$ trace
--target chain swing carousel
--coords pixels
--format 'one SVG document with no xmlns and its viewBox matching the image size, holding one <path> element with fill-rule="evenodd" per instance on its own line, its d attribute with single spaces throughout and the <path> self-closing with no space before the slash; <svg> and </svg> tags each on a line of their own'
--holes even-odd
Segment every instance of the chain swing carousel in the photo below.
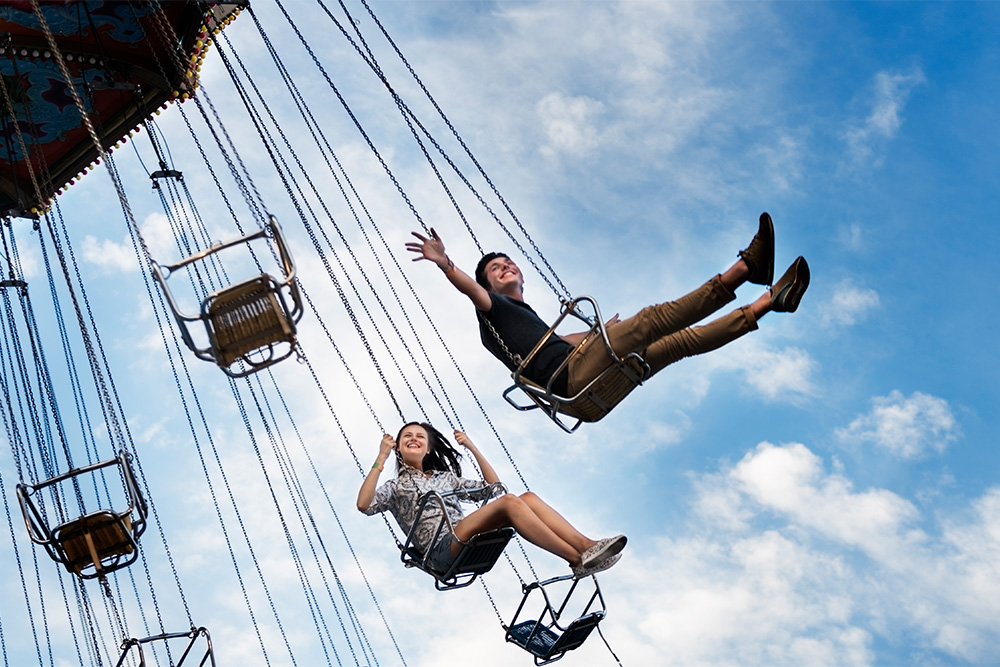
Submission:
<svg viewBox="0 0 1000 667">
<path fill-rule="evenodd" d="M 406 661 L 339 517 L 333 500 L 280 386 L 279 362 L 293 357 L 295 372 L 306 375 L 361 472 L 353 443 L 359 439 L 338 413 L 336 397 L 300 342 L 299 323 L 314 322 L 322 332 L 315 353 L 336 361 L 380 432 L 384 415 L 436 414 L 454 428 L 463 426 L 446 386 L 453 386 L 413 321 L 432 321 L 338 154 L 259 18 L 246 3 L 119 3 L 88 1 L 1 8 L 4 148 L 0 207 L 4 212 L 4 374 L 5 427 L 18 479 L 14 495 L 37 555 L 43 553 L 73 577 L 58 582 L 64 601 L 52 603 L 47 585 L 29 586 L 30 573 L 12 528 L 27 616 L 50 616 L 63 605 L 80 664 L 214 664 L 219 644 L 194 620 L 160 513 L 125 414 L 60 204 L 61 191 L 95 169 L 109 173 L 143 277 L 195 451 L 263 662 L 284 654 L 294 664 L 303 651 L 298 630 L 290 637 L 284 610 L 273 601 L 274 575 L 257 555 L 252 518 L 240 508 L 239 490 L 226 466 L 191 358 L 219 365 L 241 420 L 313 626 L 311 640 L 328 664 L 380 664 L 377 646 Z M 464 588 L 479 579 L 509 642 L 529 651 L 540 665 L 579 647 L 606 614 L 597 579 L 538 578 L 522 546 L 513 560 L 506 548 L 510 534 L 476 540 L 450 573 L 435 572 L 386 521 L 404 564 L 427 571 L 441 590 Z M 447 181 L 468 189 L 494 221 L 500 219 L 389 81 L 359 27 L 366 17 L 405 66 L 463 152 L 469 151 L 365 2 L 362 15 L 338 17 L 318 3 L 397 110 L 477 246 L 478 241 Z M 147 171 L 173 236 L 176 262 L 153 256 L 113 152 L 141 141 L 157 168 Z M 224 29 L 239 12 L 275 68 L 264 76 L 280 81 L 326 171 L 306 167 L 272 101 Z M 62 356 L 54 376 L 42 343 L 53 330 L 37 326 L 13 220 L 29 220 L 43 257 Z M 424 229 L 417 209 L 284 4 L 275 6 L 403 202 Z M 374 641 L 349 597 L 317 514 L 333 517 L 381 625 Z M 169 157 L 180 140 L 196 148 L 201 178 L 213 180 L 234 231 L 221 243 L 186 175 Z M 285 193 L 263 196 L 241 154 L 251 140 L 234 141 L 226 127 L 239 106 Z M 503 556 L 521 583 L 523 598 L 512 621 L 506 623 L 482 577 Z M 210 44 L 223 64 L 238 101 L 221 114 L 197 78 Z M 304 256 L 328 278 L 339 303 L 320 302 L 301 281 L 287 230 L 310 241 Z M 438 343 L 505 454 L 519 482 L 528 488 L 506 446 L 433 322 L 429 344 Z M 169 109 L 180 116 L 188 136 L 169 138 L 155 118 L 168 102 L 186 101 Z M 52 643 L 32 624 L 39 663 L 53 662 Z M 565 429 L 556 414 L 572 414 L 529 388 L 528 395 Z M 468 159 L 505 211 L 511 211 L 470 152 Z M 358 339 L 346 343 L 327 322 L 347 321 Z M 536 621 L 521 618 L 540 591 L 543 599 Z M 104 596 L 90 597 L 87 581 L 97 580 Z M 575 316 L 581 302 L 567 298 L 565 315 Z M 169 618 L 176 607 L 185 618 L 183 631 Z M 169 584 L 153 576 L 165 560 Z M 230 279 L 230 274 L 250 266 L 250 278 Z M 523 578 L 514 559 L 524 562 L 532 576 Z M 589 321 L 600 336 L 600 313 Z M 511 212 L 527 243 L 538 249 Z M 640 365 L 631 386 L 642 381 Z"/>
</svg>

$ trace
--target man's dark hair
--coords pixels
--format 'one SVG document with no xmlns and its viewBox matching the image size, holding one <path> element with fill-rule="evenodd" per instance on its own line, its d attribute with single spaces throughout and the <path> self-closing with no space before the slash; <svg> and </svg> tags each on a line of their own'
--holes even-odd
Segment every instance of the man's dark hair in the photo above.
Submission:
<svg viewBox="0 0 1000 667">
<path fill-rule="evenodd" d="M 509 260 L 509 256 L 504 253 L 496 252 L 491 252 L 486 254 L 482 257 L 477 265 L 475 272 L 475 276 L 476 282 L 488 291 L 492 291 L 487 279 L 485 270 L 488 263 L 494 259 L 501 257 L 505 258 Z"/>
</svg>

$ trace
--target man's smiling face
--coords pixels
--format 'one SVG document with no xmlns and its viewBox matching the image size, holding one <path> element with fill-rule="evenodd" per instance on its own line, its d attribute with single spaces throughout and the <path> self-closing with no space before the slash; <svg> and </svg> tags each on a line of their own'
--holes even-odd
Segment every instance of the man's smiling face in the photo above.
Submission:
<svg viewBox="0 0 1000 667">
<path fill-rule="evenodd" d="M 490 287 L 491 291 L 502 294 L 509 294 L 512 286 L 518 294 L 523 287 L 523 276 L 520 270 L 514 262 L 508 258 L 500 256 L 490 261 L 485 268 L 486 279 Z"/>
</svg>

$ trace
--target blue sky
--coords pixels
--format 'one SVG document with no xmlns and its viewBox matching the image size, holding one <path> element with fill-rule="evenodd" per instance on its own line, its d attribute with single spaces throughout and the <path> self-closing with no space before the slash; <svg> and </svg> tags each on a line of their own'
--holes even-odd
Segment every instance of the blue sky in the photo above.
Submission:
<svg viewBox="0 0 1000 667">
<path fill-rule="evenodd" d="M 380 2 L 379 17 L 570 291 L 595 296 L 608 316 L 676 297 L 729 266 L 752 236 L 761 210 L 775 219 L 778 274 L 800 253 L 812 266 L 812 284 L 797 314 L 768 314 L 758 331 L 717 352 L 670 366 L 602 421 L 568 436 L 537 414 L 517 414 L 499 398 L 509 374 L 479 346 L 471 307 L 430 265 L 410 263 L 402 244 L 418 223 L 271 2 L 256 3 L 256 10 L 428 314 L 421 314 L 388 253 L 378 250 L 384 278 L 292 107 L 247 14 L 226 31 L 330 206 L 366 274 L 410 345 L 404 349 L 343 243 L 333 245 L 360 293 L 344 287 L 403 413 L 450 426 L 409 355 L 424 344 L 462 423 L 515 492 L 524 488 L 500 441 L 528 485 L 593 537 L 625 531 L 631 540 L 621 563 L 599 578 L 609 610 L 603 633 L 623 664 L 996 664 L 1000 659 L 995 620 L 1000 614 L 1000 485 L 997 480 L 998 316 L 989 288 L 998 279 L 997 109 L 1000 11 L 995 3 L 812 3 Z M 108 174 L 99 169 L 59 199 L 95 316 L 193 621 L 210 629 L 220 664 L 265 664 L 261 642 L 273 664 L 320 664 L 327 661 L 281 528 L 284 517 L 316 591 L 328 565 L 313 556 L 264 429 L 254 420 L 257 455 L 222 372 L 189 356 L 186 362 L 209 427 L 189 426 Z M 379 664 L 398 664 L 372 592 L 408 665 L 529 664 L 530 656 L 503 642 L 503 631 L 482 588 L 438 594 L 427 576 L 403 569 L 385 524 L 353 510 L 360 470 L 376 454 L 382 427 L 395 433 L 400 418 L 344 307 L 212 51 L 201 76 L 270 210 L 281 219 L 318 314 L 305 313 L 301 341 L 334 407 L 332 415 L 305 366 L 288 360 L 273 373 L 296 427 L 275 407 L 294 467 L 339 579 L 364 626 Z M 316 6 L 288 2 L 291 14 L 425 222 L 439 230 L 457 264 L 472 269 L 477 250 L 384 92 Z M 215 238 L 233 237 L 234 227 L 175 106 L 156 121 Z M 130 202 L 155 257 L 178 256 L 142 167 L 128 148 L 114 153 Z M 361 12 L 351 6 L 390 80 L 468 174 L 473 172 Z M 19 583 L 6 585 L 1 625 L 10 665 L 37 662 Z M 186 627 L 155 525 L 143 543 L 169 630 Z M 14 222 L 27 278 L 40 304 L 48 293 L 36 242 L 23 220 Z M 221 463 L 288 639 L 283 640 L 240 534 L 214 455 Z M 458 197 L 482 246 L 510 250 L 509 240 L 464 191 Z M 520 600 L 518 577 L 503 562 L 486 580 L 506 621 Z M 526 298 L 545 317 L 555 317 L 559 304 L 544 282 L 514 253 L 527 274 Z M 563 664 L 616 664 L 596 635 Z M 58 572 L 39 551 L 38 563 L 52 610 L 60 609 Z M 527 544 L 533 570 L 542 578 L 564 573 L 564 564 Z M 53 629 L 54 665 L 75 664 L 74 643 Z M 263 638 L 258 641 L 231 561 L 236 559 Z M 27 572 L 34 567 L 15 512 L 13 531 Z M 9 505 L 17 470 L 5 454 L 2 469 Z M 342 664 L 353 664 L 355 645 L 331 639 Z M 190 431 L 204 446 L 216 509 Z M 226 184 L 238 215 L 249 221 L 237 190 Z M 749 284 L 737 292 L 739 305 L 761 293 Z M 474 400 L 448 358 L 455 357 L 475 393 Z M 4 569 L 16 567 L 10 543 L 3 542 Z M 325 607 L 323 616 L 336 636 L 339 614 Z M 352 374 L 333 351 L 320 322 L 330 331 Z M 134 142 L 148 168 L 151 154 L 141 135 Z M 182 106 L 197 129 L 203 125 L 192 102 Z M 237 543 L 231 557 L 218 516 Z M 57 630 L 70 622 L 50 609 Z M 530 573 L 516 548 L 517 571 Z"/>
</svg>

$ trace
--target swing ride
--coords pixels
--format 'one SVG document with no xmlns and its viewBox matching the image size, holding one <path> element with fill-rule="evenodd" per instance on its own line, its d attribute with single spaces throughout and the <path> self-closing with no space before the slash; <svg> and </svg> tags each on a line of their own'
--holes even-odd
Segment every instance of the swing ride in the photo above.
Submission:
<svg viewBox="0 0 1000 667">
<path fill-rule="evenodd" d="M 75 469 L 39 483 L 33 484 L 19 483 L 15 489 L 29 536 L 33 542 L 44 547 L 53 560 L 64 565 L 68 571 L 84 579 L 104 577 L 109 573 L 132 564 L 138 558 L 138 539 L 145 530 L 148 511 L 134 476 L 127 452 L 122 451 L 116 458 Z M 70 483 L 78 489 L 80 485 L 79 477 L 116 465 L 127 494 L 128 505 L 124 510 L 99 509 L 68 520 L 64 520 L 50 529 L 46 506 L 61 513 L 65 511 L 60 500 L 66 495 L 57 489 L 59 484 Z M 45 490 L 51 495 L 49 503 L 40 502 L 40 494 Z"/>
<path fill-rule="evenodd" d="M 452 427 L 462 423 L 446 387 L 465 385 L 523 487 L 526 481 L 402 267 L 334 145 L 329 121 L 314 117 L 316 90 L 303 91 L 270 35 L 281 26 L 300 43 L 329 108 L 344 108 L 344 128 L 367 148 L 400 202 L 423 225 L 418 209 L 378 149 L 379 136 L 364 126 L 282 0 L 270 0 L 274 14 L 263 22 L 249 2 L 33 1 L 0 6 L 0 212 L 2 216 L 0 367 L 4 431 L 12 456 L 0 468 L 0 492 L 7 498 L 4 476 L 17 475 L 14 494 L 29 538 L 10 530 L 26 619 L 60 616 L 63 636 L 32 620 L 24 637 L 41 663 L 54 663 L 53 653 L 75 650 L 78 664 L 216 665 L 215 651 L 256 650 L 263 660 L 294 663 L 306 648 L 328 664 L 407 662 L 337 511 L 323 456 L 314 456 L 296 421 L 304 407 L 285 399 L 281 379 L 314 393 L 361 471 L 348 418 L 372 417 L 364 433 L 413 411 L 437 410 Z M 118 389 L 124 370 L 110 361 L 74 247 L 76 208 L 63 206 L 73 185 L 92 172 L 107 172 L 142 279 L 139 290 L 177 395 L 157 395 L 157 408 L 182 422 L 183 450 L 165 459 L 131 432 L 137 398 Z M 509 643 L 548 663 L 579 647 L 606 614 L 596 578 L 539 580 L 511 528 L 474 536 L 447 572 L 438 572 L 385 520 L 406 567 L 424 570 L 442 591 L 482 584 Z M 462 221 L 468 220 L 451 191 L 465 187 L 519 249 L 533 241 L 365 1 L 360 13 L 339 18 L 320 1 L 329 32 L 344 36 L 347 56 L 362 63 L 401 118 Z M 645 377 L 641 361 L 627 356 L 576 398 L 552 396 L 550 388 L 531 387 L 515 373 L 515 383 L 565 431 L 600 418 Z M 190 600 L 185 588 L 206 586 L 204 567 L 191 567 L 190 532 L 212 532 L 213 559 L 233 565 L 222 577 L 236 601 L 222 617 Z M 151 466 L 180 469 L 205 506 L 194 513 L 213 527 L 194 526 L 195 516 L 176 519 L 178 494 L 146 478 Z M 504 557 L 521 584 L 521 606 L 507 625 L 482 577 Z M 360 29 L 364 18 L 414 81 L 417 99 L 405 102 Z M 135 151 L 153 155 L 151 195 L 135 195 L 121 147 L 128 143 Z M 210 49 L 232 98 L 222 112 L 198 77 Z M 172 248 L 159 247 L 134 211 L 158 197 Z M 566 316 L 582 319 L 608 345 L 597 306 L 588 296 L 572 301 L 562 287 Z M 239 459 L 216 420 L 222 403 L 243 421 Z M 456 141 L 459 156 L 489 191 L 481 193 L 441 144 Z M 546 604 L 536 621 L 517 621 L 526 603 L 540 592 Z M 596 590 L 572 620 L 570 599 L 589 582 Z M 540 252 L 535 267 L 558 294 L 562 284 Z M 438 368 L 425 344 L 439 344 L 455 368 Z M 329 284 L 302 283 L 295 256 Z M 193 357 L 219 366 L 211 381 L 187 361 Z M 262 75 L 245 57 L 247 41 L 270 69 Z M 276 119 L 274 99 L 292 104 L 298 117 Z M 224 376 L 231 401 L 204 397 Z M 270 547 L 286 550 L 287 567 L 271 567 Z M 41 278 L 25 269 L 24 254 L 41 257 Z M 241 49 L 228 36 L 235 17 L 242 16 Z M 13 640 L 6 610 L 0 621 L 0 643 Z M 172 155 L 183 144 L 196 159 L 175 165 Z M 265 166 L 249 165 L 240 154 L 260 149 Z M 203 615 L 225 626 L 213 642 Z M 276 599 L 284 588 L 301 597 L 296 606 Z M 326 382 L 330 368 L 339 361 L 343 382 Z M 290 140 L 293 120 L 308 149 Z M 570 583 L 562 602 L 547 590 Z M 18 218 L 30 221 L 28 234 L 15 234 Z M 429 123 L 439 118 L 445 137 L 435 137 Z M 170 101 L 171 124 L 156 122 Z M 517 230 L 501 220 L 494 208 L 505 210 Z M 583 303 L 594 306 L 596 318 L 578 312 Z M 342 534 L 344 547 L 330 545 L 333 533 Z M 581 420 L 568 429 L 558 414 Z M 228 616 L 246 618 L 235 632 Z M 421 509 L 444 500 L 425 496 Z M 250 266 L 250 278 L 229 278 Z M 414 322 L 429 322 L 429 338 Z M 362 617 L 382 625 L 372 633 Z M 432 111 L 415 113 L 417 101 Z M 294 355 L 300 364 L 279 364 Z"/>
<path fill-rule="evenodd" d="M 295 274 L 295 267 L 276 218 L 271 216 L 265 228 L 257 232 L 228 242 L 215 244 L 211 247 L 165 267 L 152 261 L 153 275 L 163 292 L 180 329 L 183 340 L 198 358 L 214 362 L 230 377 L 243 377 L 283 360 L 296 351 L 296 324 L 304 313 Z M 167 284 L 167 279 L 179 269 L 206 259 L 223 250 L 261 238 L 267 238 L 269 232 L 280 259 L 283 275 L 278 279 L 265 272 L 210 294 L 204 301 L 198 315 L 185 314 L 178 305 Z M 193 322 L 204 323 L 209 342 L 200 348 L 187 325 Z"/>
<path fill-rule="evenodd" d="M 564 575 L 539 582 L 523 585 L 524 597 L 509 625 L 504 625 L 506 641 L 514 643 L 535 655 L 535 665 L 542 665 L 559 660 L 566 652 L 580 647 L 605 616 L 606 609 L 602 593 L 595 577 L 590 577 L 594 589 L 580 611 L 570 611 L 568 606 L 581 580 Z M 536 619 L 518 620 L 528 601 L 538 597 L 542 600 L 542 606 Z M 568 589 L 560 603 L 554 593 L 556 588 L 568 584 Z M 569 623 L 561 624 L 566 615 L 572 619 Z M 539 596 L 533 596 L 535 591 L 539 592 Z"/>
<path fill-rule="evenodd" d="M 503 397 L 516 409 L 524 411 L 540 408 L 559 426 L 568 433 L 575 431 L 583 422 L 594 422 L 603 418 L 634 389 L 650 376 L 650 367 L 639 354 L 632 352 L 622 358 L 613 350 L 598 305 L 592 297 L 582 295 L 570 301 L 566 301 L 558 318 L 524 359 L 512 354 L 512 360 L 517 366 L 512 375 L 514 384 L 503 392 Z M 545 386 L 541 386 L 524 377 L 524 372 L 567 317 L 580 321 L 588 327 L 582 339 L 558 366 Z M 601 343 L 609 359 L 609 365 L 575 394 L 569 397 L 560 396 L 553 388 L 556 378 L 567 369 L 571 361 L 588 343 L 592 344 Z M 517 402 L 509 394 L 519 389 L 534 402 L 526 405 Z M 560 416 L 566 415 L 577 420 L 571 427 Z M 581 304 L 589 305 L 592 315 L 582 313 Z M 502 342 L 495 329 L 483 318 L 494 335 Z"/>
<path fill-rule="evenodd" d="M 509 526 L 477 534 L 464 543 L 455 535 L 454 527 L 445 507 L 445 497 L 461 497 L 466 491 L 453 491 L 444 494 L 432 491 L 426 494 L 419 503 L 416 515 L 404 542 L 398 545 L 404 565 L 408 567 L 416 567 L 433 576 L 438 590 L 451 590 L 464 587 L 473 583 L 477 577 L 491 570 L 502 554 L 508 543 L 515 536 L 515 531 Z M 429 554 L 422 554 L 413 544 L 414 534 L 427 507 L 433 507 L 441 516 L 441 520 L 430 542 L 434 544 L 444 530 L 450 538 L 462 544 L 462 549 L 449 568 L 444 572 L 433 569 L 427 561 Z M 503 483 L 495 483 L 483 505 L 495 495 L 506 493 Z"/>
</svg>

